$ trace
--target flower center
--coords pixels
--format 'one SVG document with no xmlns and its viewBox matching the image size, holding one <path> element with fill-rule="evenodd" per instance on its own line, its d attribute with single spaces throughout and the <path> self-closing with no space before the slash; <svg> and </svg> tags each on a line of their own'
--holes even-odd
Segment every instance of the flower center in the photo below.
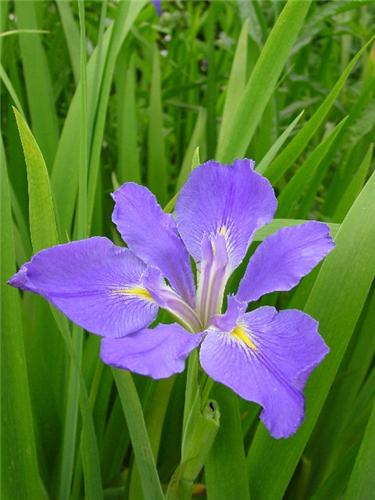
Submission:
<svg viewBox="0 0 375 500">
<path fill-rule="evenodd" d="M 229 277 L 228 255 L 227 250 L 225 236 L 225 227 L 223 226 L 220 230 L 219 234 L 209 238 L 205 238 L 202 244 L 202 258 L 199 269 L 196 302 L 197 313 L 204 327 L 208 326 L 211 318 L 215 315 L 221 312 L 222 303 L 226 284 Z"/>
</svg>

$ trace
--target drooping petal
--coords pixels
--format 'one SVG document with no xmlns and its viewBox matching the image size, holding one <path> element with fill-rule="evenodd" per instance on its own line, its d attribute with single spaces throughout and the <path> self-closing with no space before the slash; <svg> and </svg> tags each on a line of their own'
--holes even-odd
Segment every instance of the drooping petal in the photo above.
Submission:
<svg viewBox="0 0 375 500">
<path fill-rule="evenodd" d="M 116 246 L 105 237 L 95 237 L 56 246 L 39 252 L 8 281 L 13 286 L 42 295 L 76 323 L 91 332 L 107 337 L 121 337 L 147 326 L 155 319 L 158 309 L 156 302 L 143 286 L 142 277 L 146 270 L 146 265 L 128 249 Z"/>
<path fill-rule="evenodd" d="M 191 351 L 197 347 L 201 340 L 202 334 L 193 334 L 189 333 L 177 324 L 160 324 L 154 329 L 145 329 L 121 339 L 111 339 L 107 338 L 102 340 L 101 349 L 101 357 L 104 362 L 115 367 L 128 370 L 139 374 L 149 376 L 155 379 L 165 378 L 183 371 L 185 366 L 185 360 Z"/>
<path fill-rule="evenodd" d="M 126 183 L 112 194 L 115 204 L 112 219 L 116 225 L 123 239 L 132 251 L 145 262 L 159 268 L 163 274 L 180 295 L 192 305 L 194 304 L 194 282 L 188 253 L 177 231 L 175 222 L 172 216 L 163 212 L 155 197 L 146 187 L 133 183 Z"/>
<path fill-rule="evenodd" d="M 300 225 L 281 229 L 268 237 L 261 243 L 250 260 L 244 276 L 240 283 L 237 298 L 242 301 L 255 301 L 265 294 L 275 291 L 287 291 L 296 286 L 303 277 L 307 274 L 334 248 L 335 244 L 329 235 L 329 227 L 322 223 L 312 221 Z"/>
<path fill-rule="evenodd" d="M 260 417 L 274 438 L 287 437 L 296 432 L 304 417 L 304 398 L 302 393 L 307 377 L 328 352 L 328 348 L 318 333 L 316 320 L 299 311 L 289 310 L 278 312 L 273 307 L 262 307 L 250 313 L 245 314 L 234 330 L 230 333 L 212 329 L 207 335 L 202 344 L 200 355 L 202 367 L 213 379 L 228 386 L 243 398 L 261 404 L 263 410 Z"/>
<path fill-rule="evenodd" d="M 210 239 L 219 234 L 225 236 L 231 269 L 236 268 L 245 256 L 250 241 L 255 231 L 272 219 L 276 208 L 276 199 L 271 185 L 268 180 L 254 171 L 252 160 L 245 159 L 234 161 L 233 166 L 223 165 L 215 161 L 209 161 L 193 170 L 187 182 L 182 189 L 177 201 L 176 208 L 177 224 L 178 230 L 190 253 L 198 263 L 202 258 L 202 242 L 205 237 Z"/>
</svg>

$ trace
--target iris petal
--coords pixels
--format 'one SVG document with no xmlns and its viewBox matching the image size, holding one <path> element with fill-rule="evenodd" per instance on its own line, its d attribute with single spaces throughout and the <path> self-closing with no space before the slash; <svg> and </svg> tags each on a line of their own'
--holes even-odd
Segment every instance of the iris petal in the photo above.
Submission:
<svg viewBox="0 0 375 500">
<path fill-rule="evenodd" d="M 176 214 L 178 231 L 190 253 L 197 262 L 202 261 L 202 243 L 205 238 L 211 239 L 218 235 L 224 236 L 226 242 L 229 259 L 229 265 L 232 270 L 238 266 L 244 257 L 254 232 L 272 219 L 276 208 L 276 200 L 272 187 L 267 179 L 256 173 L 253 169 L 253 164 L 252 160 L 235 160 L 232 166 L 210 161 L 193 170 L 187 182 L 182 189 L 176 204 Z"/>
<path fill-rule="evenodd" d="M 154 195 L 146 188 L 133 183 L 126 183 L 113 193 L 115 204 L 112 219 L 116 225 L 123 239 L 134 253 L 146 263 L 157 267 L 181 296 L 192 305 L 194 304 L 194 282 L 188 253 L 177 231 L 175 222 L 172 216 L 163 212 Z"/>
<path fill-rule="evenodd" d="M 303 420 L 304 408 L 303 388 L 310 373 L 328 352 L 328 348 L 318 333 L 316 320 L 297 310 L 289 310 L 278 312 L 273 307 L 263 307 L 243 316 L 239 323 L 241 330 L 240 334 L 211 329 L 203 341 L 200 353 L 201 366 L 213 379 L 228 386 L 243 398 L 260 404 L 263 408 L 260 418 L 275 438 L 287 437 L 294 433 Z M 242 339 L 245 334 L 248 339 Z"/>
<path fill-rule="evenodd" d="M 250 260 L 244 276 L 240 283 L 237 296 L 239 300 L 248 302 L 259 299 L 262 295 L 275 291 L 286 291 L 291 289 L 299 283 L 300 279 L 310 272 L 335 246 L 329 235 L 329 228 L 326 224 L 312 221 L 299 225 L 281 229 L 268 237 L 261 243 Z"/>
<path fill-rule="evenodd" d="M 159 307 L 143 286 L 143 277 L 146 271 L 146 265 L 128 249 L 115 246 L 109 239 L 101 237 L 95 237 L 56 246 L 39 252 L 8 281 L 13 286 L 42 295 L 76 323 L 91 332 L 107 337 L 121 337 L 145 327 L 155 319 Z"/>
<path fill-rule="evenodd" d="M 177 324 L 158 325 L 155 329 L 146 329 L 121 339 L 103 339 L 101 347 L 101 357 L 104 362 L 112 366 L 123 369 L 129 370 L 142 375 L 146 375 L 156 379 L 164 378 L 183 371 L 185 366 L 185 360 L 191 351 L 199 345 L 202 335 L 189 333 Z"/>
</svg>

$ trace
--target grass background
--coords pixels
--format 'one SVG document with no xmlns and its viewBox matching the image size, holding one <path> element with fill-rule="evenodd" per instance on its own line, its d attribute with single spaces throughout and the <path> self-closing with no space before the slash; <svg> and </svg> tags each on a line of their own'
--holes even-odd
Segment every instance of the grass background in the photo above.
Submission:
<svg viewBox="0 0 375 500">
<path fill-rule="evenodd" d="M 196 163 L 212 158 L 227 161 L 246 156 L 256 159 L 257 169 L 272 181 L 279 199 L 277 219 L 258 233 L 250 254 L 260 240 L 278 228 L 311 218 L 329 222 L 338 248 L 295 291 L 267 296 L 261 303 L 303 309 L 319 320 L 320 330 L 332 351 L 307 384 L 307 419 L 296 435 L 288 440 L 272 440 L 257 419 L 259 407 L 242 400 L 220 385 L 212 389 L 221 423 L 210 451 L 194 476 L 193 494 L 211 499 L 373 499 L 375 471 L 375 380 L 374 361 L 375 187 L 373 145 L 375 126 L 375 49 L 373 41 L 375 14 L 374 1 L 255 0 L 251 1 L 165 1 L 160 18 L 149 1 L 2 1 L 0 5 L 1 95 L 1 211 L 2 493 L 4 499 L 132 499 L 187 498 L 190 494 L 180 487 L 187 475 L 186 449 L 181 456 L 186 373 L 159 382 L 107 368 L 98 359 L 99 339 L 78 329 L 40 298 L 8 287 L 5 281 L 36 251 L 54 244 L 93 235 L 105 235 L 121 243 L 110 221 L 113 205 L 109 194 L 120 184 L 130 180 L 146 184 L 171 211 L 174 197 Z M 239 281 L 240 272 L 230 282 L 233 289 Z"/>
</svg>

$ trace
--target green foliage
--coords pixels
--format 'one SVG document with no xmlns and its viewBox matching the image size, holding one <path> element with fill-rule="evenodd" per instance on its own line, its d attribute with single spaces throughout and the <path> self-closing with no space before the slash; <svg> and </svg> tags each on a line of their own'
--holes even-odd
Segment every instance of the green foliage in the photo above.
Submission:
<svg viewBox="0 0 375 500">
<path fill-rule="evenodd" d="M 374 310 L 375 186 L 373 150 L 375 97 L 374 2 L 338 1 L 321 2 L 293 0 L 240 2 L 163 1 L 161 17 L 147 0 L 84 2 L 17 0 L 0 2 L 1 160 L 2 494 L 5 499 L 137 499 L 188 498 L 202 493 L 209 500 L 235 498 L 276 499 L 315 498 L 371 499 L 373 495 L 375 372 Z M 210 384 L 203 385 L 195 355 L 190 357 L 187 373 L 159 382 L 107 368 L 98 358 L 99 340 L 69 323 L 61 314 L 34 295 L 11 289 L 5 282 L 33 252 L 59 243 L 101 233 L 120 242 L 109 222 L 112 205 L 109 193 L 124 181 L 138 181 L 150 187 L 168 212 L 173 210 L 177 194 L 192 168 L 216 155 L 216 159 L 228 161 L 243 155 L 257 160 L 257 169 L 272 181 L 279 199 L 278 218 L 254 235 L 257 243 L 280 228 L 315 218 L 328 223 L 338 248 L 292 293 L 267 296 L 262 302 L 286 308 L 299 306 L 320 321 L 320 331 L 330 348 L 330 355 L 311 377 L 306 390 L 307 418 L 297 434 L 288 440 L 273 440 L 257 418 L 258 406 L 241 400 L 221 385 L 212 387 L 213 408 L 197 406 L 196 394 L 210 389 Z M 195 434 L 194 443 L 185 440 Z"/>
</svg>

